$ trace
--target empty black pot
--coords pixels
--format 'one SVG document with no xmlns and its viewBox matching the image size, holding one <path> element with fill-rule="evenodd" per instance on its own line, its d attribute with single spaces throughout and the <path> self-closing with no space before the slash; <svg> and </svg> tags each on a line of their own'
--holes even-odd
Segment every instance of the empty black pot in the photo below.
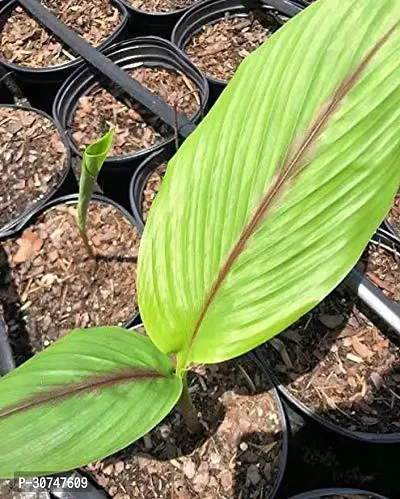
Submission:
<svg viewBox="0 0 400 499">
<path fill-rule="evenodd" d="M 195 115 L 193 121 L 199 120 L 207 104 L 209 92 L 207 80 L 184 55 L 169 42 L 156 37 L 144 37 L 120 43 L 108 48 L 103 53 L 122 68 L 129 69 L 141 65 L 176 70 L 186 75 L 195 83 L 199 90 L 201 103 L 201 107 Z M 129 186 L 133 173 L 143 160 L 153 152 L 158 151 L 166 145 L 175 142 L 173 136 L 149 148 L 128 155 L 111 157 L 105 162 L 100 173 L 98 181 L 105 195 L 115 200 L 129 210 Z M 70 146 L 74 153 L 81 157 L 81 152 L 73 142 L 70 129 L 71 120 L 78 105 L 79 99 L 90 92 L 93 88 L 102 83 L 100 76 L 95 76 L 87 66 L 75 72 L 63 85 L 56 97 L 53 109 L 53 113 L 61 128 L 66 131 Z"/>
<path fill-rule="evenodd" d="M 47 112 L 51 112 L 52 105 L 54 97 L 63 81 L 78 67 L 83 63 L 82 58 L 77 58 L 70 62 L 57 66 L 44 68 L 33 68 L 10 62 L 0 55 L 0 63 L 4 66 L 7 71 L 11 72 L 17 83 L 21 88 L 24 94 L 33 105 Z M 104 48 L 121 39 L 127 24 L 128 14 L 124 6 L 117 0 L 109 0 L 120 11 L 120 24 L 118 28 L 100 44 L 99 48 Z M 10 16 L 12 12 L 18 5 L 17 0 L 13 0 L 5 5 L 0 5 L 0 36 L 4 25 Z"/>
<path fill-rule="evenodd" d="M 292 497 L 291 499 L 329 499 L 334 496 L 344 497 L 354 495 L 360 496 L 366 499 L 389 499 L 378 494 L 357 489 L 339 488 L 332 488 L 330 489 L 322 489 L 306 492 Z"/>
<path fill-rule="evenodd" d="M 183 51 L 189 42 L 205 25 L 214 23 L 219 20 L 223 19 L 228 12 L 232 16 L 245 16 L 254 9 L 259 8 L 259 1 L 253 0 L 207 0 L 195 6 L 184 14 L 175 27 L 172 34 L 172 42 Z M 304 8 L 288 0 L 266 0 L 263 4 L 263 10 L 267 11 L 271 10 L 278 13 L 283 18 L 292 18 Z M 210 85 L 211 102 L 215 102 L 228 82 L 206 75 Z"/>
<path fill-rule="evenodd" d="M 120 0 L 125 6 L 130 16 L 130 29 L 129 31 L 131 36 L 138 36 L 155 35 L 169 39 L 175 25 L 179 20 L 192 6 L 185 7 L 167 12 L 162 12 L 148 11 L 134 7 L 130 0 Z M 193 4 L 202 3 L 201 0 L 197 0 L 197 2 Z"/>
<path fill-rule="evenodd" d="M 21 214 L 20 214 L 4 226 L 0 228 L 0 238 L 4 238 L 17 231 L 26 224 L 26 223 L 37 211 L 41 209 L 49 202 L 65 195 L 75 193 L 78 191 L 78 185 L 71 166 L 71 155 L 67 139 L 65 135 L 58 125 L 52 118 L 42 111 L 26 107 L 13 105 L 0 106 L 24 110 L 38 113 L 47 118 L 57 129 L 61 139 L 66 147 L 66 160 L 64 170 L 57 185 L 52 190 L 48 192 L 39 200 L 34 203 Z"/>
</svg>

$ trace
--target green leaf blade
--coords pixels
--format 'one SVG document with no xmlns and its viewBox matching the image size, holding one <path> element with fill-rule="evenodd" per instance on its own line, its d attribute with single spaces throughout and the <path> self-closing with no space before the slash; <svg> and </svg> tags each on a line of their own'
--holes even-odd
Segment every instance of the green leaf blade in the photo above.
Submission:
<svg viewBox="0 0 400 499">
<path fill-rule="evenodd" d="M 102 327 L 74 331 L 54 345 L 42 352 L 0 381 L 0 429 L 6 437 L 0 445 L 0 477 L 12 477 L 16 473 L 29 475 L 50 473 L 72 469 L 115 452 L 141 437 L 167 415 L 179 398 L 181 390 L 181 380 L 172 374 L 173 367 L 168 357 L 159 352 L 145 336 L 116 327 Z"/>
<path fill-rule="evenodd" d="M 251 349 L 281 331 L 323 299 L 345 276 L 357 260 L 372 234 L 387 212 L 400 182 L 400 117 L 399 113 L 400 93 L 400 29 L 396 30 L 369 65 L 318 138 L 304 169 L 277 200 L 230 269 L 196 331 L 197 324 L 220 271 L 250 218 L 270 187 L 294 140 L 301 137 L 341 83 L 356 67 L 378 41 L 400 18 L 400 5 L 395 0 L 332 0 L 316 3 L 294 19 L 246 59 L 211 112 L 184 144 L 170 163 L 164 183 L 149 217 L 139 255 L 139 305 L 146 329 L 156 345 L 164 352 L 185 352 L 189 361 L 210 363 L 229 359 Z"/>
</svg>

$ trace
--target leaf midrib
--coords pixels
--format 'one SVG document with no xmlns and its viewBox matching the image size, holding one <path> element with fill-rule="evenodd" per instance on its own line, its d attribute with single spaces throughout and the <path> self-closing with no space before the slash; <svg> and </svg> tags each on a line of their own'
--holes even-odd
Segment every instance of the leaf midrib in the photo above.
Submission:
<svg viewBox="0 0 400 499">
<path fill-rule="evenodd" d="M 375 56 L 385 44 L 400 25 L 398 20 L 389 30 L 384 33 L 359 63 L 354 70 L 347 74 L 329 99 L 317 111 L 315 119 L 311 121 L 311 125 L 304 135 L 297 138 L 289 145 L 287 153 L 281 167 L 267 192 L 248 220 L 236 243 L 221 268 L 205 300 L 189 340 L 189 357 L 196 337 L 205 318 L 215 298 L 234 264 L 245 248 L 248 241 L 268 214 L 278 198 L 284 193 L 285 187 L 301 173 L 307 165 L 307 158 L 321 133 L 333 117 L 345 98 L 354 87 Z"/>
<path fill-rule="evenodd" d="M 118 372 L 105 374 L 91 377 L 86 380 L 60 386 L 44 392 L 36 394 L 13 404 L 0 409 L 0 420 L 14 415 L 17 413 L 23 413 L 41 406 L 62 401 L 71 397 L 78 395 L 90 393 L 96 390 L 103 389 L 126 383 L 135 381 L 139 382 L 154 379 L 168 378 L 155 370 L 148 370 L 128 369 Z"/>
</svg>

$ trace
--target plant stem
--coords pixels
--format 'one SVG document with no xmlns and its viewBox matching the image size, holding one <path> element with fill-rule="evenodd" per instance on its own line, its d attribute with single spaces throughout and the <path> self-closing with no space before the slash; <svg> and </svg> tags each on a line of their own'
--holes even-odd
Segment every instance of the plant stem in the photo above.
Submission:
<svg viewBox="0 0 400 499">
<path fill-rule="evenodd" d="M 80 234 L 86 250 L 90 258 L 96 261 L 96 257 L 89 243 L 89 239 L 88 239 L 86 231 L 85 231 L 80 228 L 79 227 Z"/>
<path fill-rule="evenodd" d="M 197 434 L 201 432 L 203 428 L 199 420 L 197 412 L 192 402 L 190 394 L 188 389 L 187 376 L 186 371 L 182 379 L 183 384 L 183 388 L 181 396 L 178 404 L 182 413 L 185 422 L 191 432 Z"/>
</svg>

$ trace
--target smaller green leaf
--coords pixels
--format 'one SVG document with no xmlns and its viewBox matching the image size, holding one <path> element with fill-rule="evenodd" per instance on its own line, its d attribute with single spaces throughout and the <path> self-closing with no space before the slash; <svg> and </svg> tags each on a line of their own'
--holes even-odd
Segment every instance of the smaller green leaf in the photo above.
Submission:
<svg viewBox="0 0 400 499">
<path fill-rule="evenodd" d="M 97 141 L 89 145 L 86 149 L 83 155 L 81 177 L 80 175 L 79 195 L 77 221 L 78 226 L 83 233 L 86 229 L 87 211 L 97 178 L 111 148 L 114 136 L 114 129 L 110 129 L 104 136 Z"/>
<path fill-rule="evenodd" d="M 168 356 L 158 351 L 148 338 L 138 333 L 117 327 L 101 327 L 76 330 L 34 357 L 0 381 L 0 477 L 43 475 L 72 469 L 109 455 L 125 447 L 147 433 L 167 415 L 179 399 L 182 389 L 182 382 L 174 373 L 174 368 Z"/>
</svg>

